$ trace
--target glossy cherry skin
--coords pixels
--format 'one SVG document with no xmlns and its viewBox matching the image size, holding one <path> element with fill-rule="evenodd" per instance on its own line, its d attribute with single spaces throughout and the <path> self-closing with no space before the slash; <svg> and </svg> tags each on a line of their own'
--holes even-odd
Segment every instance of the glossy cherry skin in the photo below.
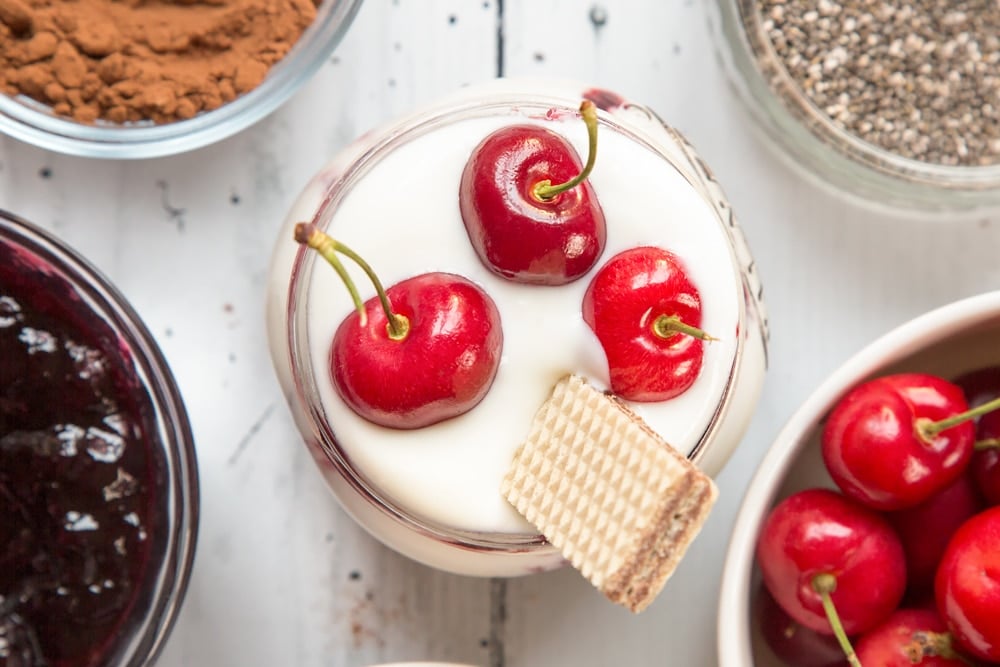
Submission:
<svg viewBox="0 0 1000 667">
<path fill-rule="evenodd" d="M 761 586 L 754 598 L 755 623 L 759 624 L 760 632 L 769 647 L 782 663 L 790 667 L 846 667 L 848 663 L 839 644 L 834 636 L 821 634 L 803 626 L 790 617 L 777 603 L 765 587 Z"/>
<path fill-rule="evenodd" d="M 968 667 L 968 663 L 957 656 L 949 654 L 950 641 L 945 624 L 936 611 L 927 609 L 898 609 L 888 619 L 863 635 L 855 643 L 854 648 L 860 663 L 865 666 L 880 667 L 912 667 L 917 664 L 926 667 Z M 943 642 L 947 645 L 943 649 L 936 647 L 933 642 Z"/>
<path fill-rule="evenodd" d="M 852 635 L 866 631 L 886 618 L 896 608 L 904 593 L 906 579 L 904 553 L 898 538 L 885 519 L 876 512 L 836 492 L 825 489 L 810 489 L 789 496 L 775 507 L 765 520 L 756 547 L 757 560 L 766 586 L 781 607 L 797 622 L 820 633 L 831 634 L 832 630 L 823 608 L 820 594 L 813 589 L 813 581 L 820 574 L 833 574 L 836 579 L 836 589 L 831 595 L 846 633 Z"/>
<path fill-rule="evenodd" d="M 971 458 L 975 431 L 973 423 L 968 421 L 942 431 L 930 439 L 924 439 L 917 430 L 918 419 L 937 421 L 965 411 L 967 404 L 959 387 L 939 377 L 921 373 L 906 373 L 881 377 L 858 385 L 839 401 L 827 419 L 822 435 L 822 453 L 828 472 L 845 494 L 875 509 L 892 510 L 915 506 L 954 481 L 963 471 Z"/>
<path fill-rule="evenodd" d="M 539 182 L 549 180 L 554 186 L 569 181 L 581 173 L 583 166 L 575 150 L 564 137 L 543 127 L 531 125 L 517 125 L 502 128 L 488 136 L 475 148 L 462 173 L 459 195 L 461 215 L 473 247 L 486 267 L 498 275 L 516 282 L 545 285 L 562 285 L 580 278 L 594 266 L 604 249 L 606 240 L 606 226 L 604 214 L 588 180 L 548 200 L 537 197 L 532 191 Z"/>
<path fill-rule="evenodd" d="M 973 477 L 979 490 L 988 505 L 1000 505 L 1000 446 L 992 446 L 974 452 L 970 466 Z M 977 441 L 1000 441 L 1000 411 L 993 411 L 980 417 L 977 427 Z"/>
<path fill-rule="evenodd" d="M 932 590 L 937 566 L 952 536 L 959 526 L 985 506 L 970 474 L 962 474 L 955 481 L 914 507 L 887 513 L 886 517 L 899 536 L 906 556 L 909 594 Z"/>
<path fill-rule="evenodd" d="M 935 579 L 935 597 L 938 610 L 958 644 L 967 651 L 984 660 L 1000 663 L 1000 507 L 992 507 L 971 518 L 956 531 L 943 556 Z"/>
<path fill-rule="evenodd" d="M 387 317 L 378 299 L 374 297 L 364 304 L 368 322 L 363 325 L 358 312 L 352 312 L 337 329 L 331 346 L 330 365 L 335 387 L 345 402 L 362 417 L 379 425 L 400 429 L 420 428 L 461 414 L 476 406 L 489 390 L 499 366 L 503 339 L 499 313 L 494 302 L 480 287 L 463 277 L 445 273 L 427 273 L 403 281 L 385 290 L 394 312 L 409 319 L 409 331 L 403 340 L 392 340 L 388 334 Z"/>
<path fill-rule="evenodd" d="M 599 269 L 586 290 L 582 310 L 583 318 L 595 334 L 607 357 L 611 389 L 616 395 L 629 400 L 644 402 L 664 401 L 681 394 L 694 383 L 702 367 L 704 341 L 690 335 L 676 332 L 665 338 L 653 332 L 653 323 L 660 316 L 677 316 L 687 325 L 700 328 L 702 313 L 699 291 L 689 279 L 681 262 L 673 253 L 659 247 L 637 247 L 615 255 Z"/>
</svg>

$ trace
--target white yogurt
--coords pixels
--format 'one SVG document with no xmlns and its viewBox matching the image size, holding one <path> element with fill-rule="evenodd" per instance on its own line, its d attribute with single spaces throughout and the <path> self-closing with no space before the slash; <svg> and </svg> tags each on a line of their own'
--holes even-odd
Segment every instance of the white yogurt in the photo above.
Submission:
<svg viewBox="0 0 1000 667">
<path fill-rule="evenodd" d="M 617 252 L 645 244 L 666 248 L 680 257 L 702 298 L 702 328 L 719 340 L 705 345 L 703 369 L 693 386 L 680 396 L 661 403 L 630 403 L 631 407 L 679 451 L 689 455 L 726 428 L 718 423 L 723 407 L 740 402 L 726 438 L 741 435 L 763 376 L 763 327 L 747 321 L 746 310 L 757 305 L 747 281 L 746 263 L 716 205 L 691 177 L 648 146 L 602 121 L 596 166 L 590 179 L 607 221 L 607 247 L 593 269 L 581 279 L 560 287 L 524 285 L 503 280 L 485 268 L 472 248 L 459 212 L 458 193 L 461 172 L 475 146 L 494 129 L 516 122 L 538 123 L 566 137 L 585 160 L 587 148 L 586 126 L 574 115 L 545 118 L 544 107 L 525 107 L 519 115 L 506 107 L 494 114 L 473 113 L 414 135 L 369 159 L 361 177 L 338 182 L 350 159 L 340 158 L 308 188 L 289 214 L 272 267 L 269 330 L 276 367 L 303 432 L 317 454 L 317 430 L 302 406 L 286 357 L 289 349 L 288 287 L 295 250 L 289 227 L 298 221 L 310 220 L 323 206 L 329 184 L 346 192 L 317 219 L 330 222 L 325 230 L 367 258 L 386 286 L 426 271 L 459 273 L 479 284 L 495 300 L 500 313 L 504 337 L 500 368 L 486 399 L 466 414 L 426 428 L 407 431 L 378 427 L 355 414 L 337 395 L 328 370 L 329 348 L 336 327 L 352 310 L 351 298 L 333 270 L 320 259 L 307 276 L 303 333 L 323 415 L 354 472 L 371 486 L 373 493 L 418 523 L 440 530 L 508 536 L 511 541 L 536 532 L 499 494 L 500 482 L 535 413 L 560 377 L 576 372 L 603 390 L 609 387 L 607 362 L 599 343 L 580 315 L 584 293 L 595 272 Z M 412 529 L 401 525 L 390 528 L 368 526 L 374 533 L 405 553 L 409 539 L 389 534 Z M 741 378 L 750 385 L 749 399 L 733 400 L 732 381 L 748 358 L 754 367 Z M 412 556 L 446 569 L 470 571 L 454 557 L 440 561 L 417 550 Z M 330 481 L 341 500 L 365 524 L 367 512 L 345 497 L 347 485 Z M 375 294 L 363 273 L 346 262 L 366 300 Z M 750 355 L 743 350 L 746 339 L 755 344 Z M 549 557 L 545 564 L 525 567 L 549 567 L 557 561 Z M 350 155 L 364 154 L 359 146 Z"/>
</svg>

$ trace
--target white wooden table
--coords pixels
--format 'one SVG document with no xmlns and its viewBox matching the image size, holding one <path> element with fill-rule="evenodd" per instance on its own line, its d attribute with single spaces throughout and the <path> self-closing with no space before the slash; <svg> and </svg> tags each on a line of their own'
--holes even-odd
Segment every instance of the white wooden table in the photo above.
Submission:
<svg viewBox="0 0 1000 667">
<path fill-rule="evenodd" d="M 352 666 L 395 660 L 451 660 L 495 667 L 538 665 L 672 665 L 694 667 L 715 665 L 716 601 L 725 546 L 745 485 L 772 438 L 807 393 L 843 359 L 882 332 L 923 311 L 970 294 L 1000 288 L 1000 219 L 946 225 L 918 224 L 866 212 L 814 188 L 767 150 L 732 97 L 712 51 L 702 0 L 505 0 L 367 0 L 334 57 L 286 106 L 258 125 L 215 146 L 172 158 L 122 163 L 64 157 L 0 137 L 0 205 L 55 232 L 106 272 L 138 309 L 171 363 L 190 412 L 198 448 L 203 500 L 197 562 L 185 605 L 160 664 L 165 667 Z M 591 82 L 646 102 L 691 138 L 726 187 L 759 263 L 772 323 L 770 369 L 760 407 L 742 446 L 718 479 L 723 494 L 706 528 L 659 599 L 639 617 L 609 604 L 572 570 L 507 581 L 463 578 L 433 571 L 389 552 L 356 527 L 336 506 L 299 441 L 273 376 L 265 345 L 262 301 L 267 261 L 279 221 L 309 176 L 343 144 L 370 127 L 457 87 L 500 74 L 561 76 Z"/>
</svg>

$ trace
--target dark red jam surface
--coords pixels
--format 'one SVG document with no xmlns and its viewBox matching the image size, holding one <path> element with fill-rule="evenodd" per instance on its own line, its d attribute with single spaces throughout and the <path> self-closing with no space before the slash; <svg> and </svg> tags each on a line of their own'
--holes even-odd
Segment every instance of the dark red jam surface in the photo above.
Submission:
<svg viewBox="0 0 1000 667">
<path fill-rule="evenodd" d="M 0 666 L 88 667 L 113 661 L 131 624 L 128 619 L 148 604 L 149 584 L 142 583 L 161 538 L 164 512 L 157 508 L 163 456 L 148 443 L 153 424 L 148 396 L 139 384 L 125 347 L 105 322 L 86 306 L 72 287 L 35 256 L 0 240 Z"/>
</svg>

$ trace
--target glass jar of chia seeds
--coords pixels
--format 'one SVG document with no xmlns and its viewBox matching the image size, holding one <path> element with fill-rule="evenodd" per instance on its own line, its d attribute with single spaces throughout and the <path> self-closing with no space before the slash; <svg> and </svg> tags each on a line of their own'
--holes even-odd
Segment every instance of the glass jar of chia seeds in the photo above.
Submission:
<svg viewBox="0 0 1000 667">
<path fill-rule="evenodd" d="M 803 167 L 813 180 L 875 208 L 922 217 L 946 220 L 1000 211 L 1000 4 L 971 0 L 949 3 L 855 2 L 851 0 L 718 0 L 707 8 L 717 50 L 736 94 L 766 136 L 786 158 Z"/>
</svg>

